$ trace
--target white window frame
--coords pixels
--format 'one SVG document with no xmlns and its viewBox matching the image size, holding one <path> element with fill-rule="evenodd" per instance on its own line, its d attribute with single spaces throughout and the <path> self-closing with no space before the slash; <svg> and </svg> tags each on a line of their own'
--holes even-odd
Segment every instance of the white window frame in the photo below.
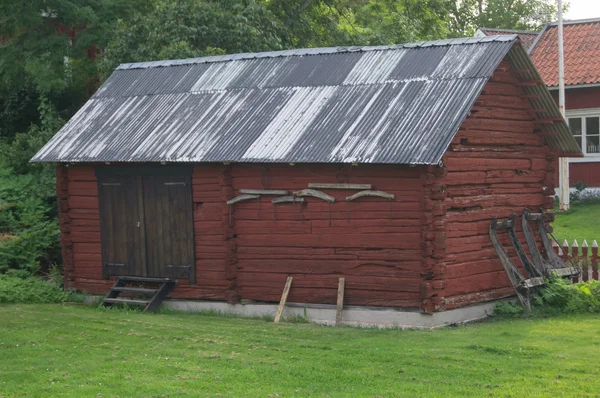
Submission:
<svg viewBox="0 0 600 398">
<path fill-rule="evenodd" d="M 587 152 L 586 131 L 586 127 L 585 118 L 582 121 L 582 151 L 585 157 L 581 158 L 569 158 L 569 162 L 572 163 L 600 162 L 600 153 L 588 154 Z M 600 117 L 600 108 L 591 108 L 589 109 L 566 110 L 566 114 L 567 124 L 568 126 L 568 119 L 571 118 Z"/>
</svg>

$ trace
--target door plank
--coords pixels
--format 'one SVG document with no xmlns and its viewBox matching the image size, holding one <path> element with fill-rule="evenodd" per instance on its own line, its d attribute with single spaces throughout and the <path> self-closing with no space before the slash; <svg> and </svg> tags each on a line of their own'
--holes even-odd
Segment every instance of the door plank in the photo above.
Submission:
<svg viewBox="0 0 600 398">
<path fill-rule="evenodd" d="M 103 272 L 103 279 L 115 275 L 140 275 L 143 267 L 139 250 L 141 237 L 136 227 L 138 216 L 138 193 L 135 178 L 127 176 L 98 175 L 98 193 L 102 250 Z"/>
</svg>

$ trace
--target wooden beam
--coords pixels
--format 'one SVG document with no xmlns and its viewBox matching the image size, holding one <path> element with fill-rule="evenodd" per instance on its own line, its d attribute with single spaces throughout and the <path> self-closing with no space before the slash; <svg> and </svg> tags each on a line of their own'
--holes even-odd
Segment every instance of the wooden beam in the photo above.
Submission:
<svg viewBox="0 0 600 398">
<path fill-rule="evenodd" d="M 373 184 L 347 184 L 341 183 L 337 184 L 333 183 L 309 183 L 308 186 L 309 188 L 318 189 L 331 189 L 354 190 L 369 190 L 373 188 Z"/>
<path fill-rule="evenodd" d="M 330 203 L 334 203 L 335 202 L 335 198 L 320 191 L 311 189 L 305 189 L 303 190 L 294 192 L 294 195 L 300 197 L 305 196 L 309 196 L 318 198 Z"/>
<path fill-rule="evenodd" d="M 520 98 L 527 99 L 539 99 L 540 97 L 540 95 L 532 94 L 527 94 L 523 95 L 520 95 Z"/>
<path fill-rule="evenodd" d="M 241 189 L 240 192 L 241 194 L 262 195 L 287 195 L 289 191 L 285 190 L 274 190 L 254 189 Z"/>
<path fill-rule="evenodd" d="M 342 318 L 343 304 L 344 298 L 345 282 L 345 278 L 341 277 L 340 279 L 339 277 L 338 290 L 337 298 L 336 319 L 336 326 L 338 326 L 342 324 Z"/>
<path fill-rule="evenodd" d="M 380 197 L 388 199 L 395 199 L 395 195 L 382 191 L 372 191 L 364 190 L 366 191 L 361 191 L 353 195 L 347 197 L 346 200 L 348 201 L 352 201 L 359 198 L 364 197 Z"/>
<path fill-rule="evenodd" d="M 283 197 L 276 198 L 272 200 L 273 205 L 274 204 L 283 203 L 297 203 L 304 202 L 304 198 L 300 198 L 295 196 L 281 196 Z"/>
<path fill-rule="evenodd" d="M 293 277 L 288 277 L 285 285 L 279 305 L 277 311 L 274 321 L 274 323 L 279 323 L 280 320 L 283 312 L 292 283 Z"/>
<path fill-rule="evenodd" d="M 232 205 L 239 202 L 253 199 L 257 199 L 261 196 L 257 195 L 254 195 L 245 194 L 241 195 L 240 195 L 226 202 L 228 206 L 229 205 Z"/>
</svg>

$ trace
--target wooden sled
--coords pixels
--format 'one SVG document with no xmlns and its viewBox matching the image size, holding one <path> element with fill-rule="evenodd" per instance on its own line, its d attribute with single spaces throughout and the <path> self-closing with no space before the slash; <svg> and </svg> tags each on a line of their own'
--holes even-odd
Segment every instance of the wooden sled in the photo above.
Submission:
<svg viewBox="0 0 600 398">
<path fill-rule="evenodd" d="M 500 222 L 495 216 L 489 226 L 489 234 L 493 245 L 509 278 L 518 298 L 527 313 L 531 311 L 531 293 L 534 288 L 546 284 L 543 275 L 529 259 L 524 251 L 522 246 L 517 237 L 514 228 L 516 216 L 514 214 L 508 218 L 510 219 Z M 509 255 L 498 239 L 497 231 L 507 230 L 511 242 L 517 253 L 517 255 L 528 275 L 523 275 L 519 269 L 513 263 Z"/>
<path fill-rule="evenodd" d="M 548 277 L 553 275 L 561 277 L 571 277 L 579 274 L 579 269 L 569 266 L 563 262 L 553 249 L 548 236 L 548 231 L 545 224 L 545 216 L 542 209 L 537 213 L 531 213 L 525 208 L 522 215 L 522 226 L 530 253 L 535 267 L 541 271 L 544 277 Z M 530 223 L 537 223 L 538 233 L 541 239 L 546 257 L 544 259 L 538 248 Z"/>
</svg>

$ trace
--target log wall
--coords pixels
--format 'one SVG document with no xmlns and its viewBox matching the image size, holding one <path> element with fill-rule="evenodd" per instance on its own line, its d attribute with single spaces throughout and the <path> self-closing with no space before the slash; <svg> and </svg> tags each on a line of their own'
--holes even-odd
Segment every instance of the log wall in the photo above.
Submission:
<svg viewBox="0 0 600 398">
<path fill-rule="evenodd" d="M 224 300 L 233 303 L 243 300 L 277 302 L 288 275 L 295 278 L 288 301 L 336 304 L 338 277 L 346 277 L 345 304 L 350 305 L 392 306 L 418 308 L 429 295 L 422 282 L 424 278 L 432 279 L 435 238 L 431 203 L 425 206 L 423 182 L 434 183 L 434 174 L 422 174 L 423 168 L 403 166 L 279 165 L 237 165 L 204 164 L 195 166 L 192 177 L 196 258 L 196 285 L 191 285 L 182 279 L 170 297 L 177 298 Z M 73 255 L 73 283 L 79 290 L 100 294 L 106 292 L 113 281 L 102 280 L 102 267 L 97 183 L 93 165 L 60 169 L 64 175 L 62 185 L 68 187 L 64 194 L 67 219 L 61 227 L 65 236 L 69 233 Z M 273 196 L 263 196 L 258 200 L 237 203 L 229 207 L 225 202 L 240 194 L 240 189 L 282 189 L 291 192 L 308 188 L 308 183 L 369 183 L 376 188 L 397 195 L 393 200 L 368 196 L 349 203 L 344 199 L 357 190 L 324 190 L 337 199 L 335 203 L 329 204 L 318 198 L 306 197 L 303 203 L 272 204 Z"/>
<path fill-rule="evenodd" d="M 479 302 L 497 299 L 513 295 L 512 287 L 492 246 L 488 233 L 489 224 L 493 216 L 504 219 L 514 213 L 520 216 L 525 207 L 535 211 L 541 207 L 547 209 L 552 207 L 556 166 L 556 155 L 546 144 L 542 135 L 536 133 L 536 116 L 528 100 L 521 97 L 524 93 L 517 85 L 518 81 L 507 63 L 502 63 L 484 90 L 450 146 L 443 159 L 447 172 L 444 182 L 445 188 L 446 226 L 446 254 L 440 294 L 444 298 L 436 309 L 443 310 Z M 507 248 L 512 248 L 504 231 L 499 235 Z M 521 241 L 525 241 L 518 221 L 517 231 Z M 520 265 L 514 254 L 509 250 L 514 259 L 514 263 Z"/>
<path fill-rule="evenodd" d="M 236 291 L 238 298 L 260 301 L 278 301 L 288 275 L 294 278 L 288 301 L 335 304 L 339 276 L 344 276 L 346 283 L 344 303 L 348 305 L 419 307 L 422 301 L 420 288 L 423 259 L 421 241 L 423 217 L 420 169 L 403 166 L 363 166 L 357 167 L 334 165 L 233 165 L 232 170 L 232 182 L 235 195 L 239 195 L 241 189 L 283 189 L 291 192 L 308 188 L 308 183 L 356 183 L 373 184 L 375 188 L 397 195 L 395 200 L 374 197 L 348 202 L 344 199 L 357 190 L 322 190 L 337 199 L 330 204 L 318 198 L 306 197 L 303 203 L 272 204 L 271 200 L 277 196 L 263 196 L 259 199 L 237 203 L 232 206 L 232 227 L 235 238 L 235 251 Z"/>
</svg>

